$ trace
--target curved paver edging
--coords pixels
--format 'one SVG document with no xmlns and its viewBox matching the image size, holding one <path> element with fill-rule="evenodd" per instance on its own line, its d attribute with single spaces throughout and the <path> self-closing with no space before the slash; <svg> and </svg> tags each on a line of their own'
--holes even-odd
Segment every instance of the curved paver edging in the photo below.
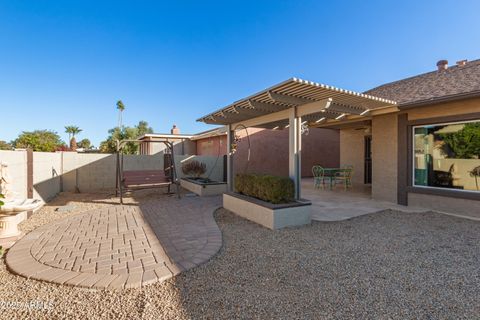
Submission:
<svg viewBox="0 0 480 320">
<path fill-rule="evenodd" d="M 26 235 L 11 248 L 6 256 L 7 267 L 14 273 L 29 278 L 61 284 L 92 288 L 109 289 L 136 288 L 159 281 L 162 281 L 205 262 L 218 252 L 222 244 L 221 233 L 213 217 L 213 212 L 218 206 L 218 198 L 204 199 L 199 198 L 179 199 L 165 198 L 148 202 L 139 206 L 116 206 L 88 211 L 38 228 Z"/>
</svg>

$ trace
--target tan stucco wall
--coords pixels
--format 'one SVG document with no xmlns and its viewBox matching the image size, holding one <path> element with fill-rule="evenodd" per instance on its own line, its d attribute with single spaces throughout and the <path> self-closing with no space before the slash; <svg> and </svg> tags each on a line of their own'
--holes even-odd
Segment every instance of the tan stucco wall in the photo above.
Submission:
<svg viewBox="0 0 480 320">
<path fill-rule="evenodd" d="M 414 193 L 410 192 L 408 195 L 408 204 L 412 206 L 416 206 L 428 208 L 439 211 L 469 216 L 480 218 L 480 202 L 475 200 L 462 199 L 458 198 L 424 194 Z M 445 103 L 422 107 L 404 111 L 401 113 L 407 113 L 409 121 L 418 120 L 425 120 L 433 118 L 455 116 L 460 116 L 464 114 L 476 113 L 480 112 L 480 98 L 471 99 Z M 451 160 L 446 159 L 435 163 L 437 167 L 441 164 L 444 166 L 444 171 L 449 165 Z M 466 171 L 461 164 L 457 170 Z M 462 162 L 476 161 L 474 160 L 463 160 Z M 469 163 L 468 167 L 473 166 Z"/>
<path fill-rule="evenodd" d="M 349 165 L 353 165 L 353 175 L 352 182 L 355 186 L 355 184 L 364 184 L 364 147 L 365 143 L 364 138 L 366 134 L 364 129 L 340 129 L 340 166 Z"/>
<path fill-rule="evenodd" d="M 398 170 L 397 166 L 398 156 L 398 119 L 397 114 L 390 114 L 386 115 L 378 116 L 372 118 L 372 198 L 376 200 L 380 200 L 392 202 L 397 202 L 397 174 Z"/>
<path fill-rule="evenodd" d="M 240 129 L 235 132 L 240 139 L 237 151 L 234 156 L 234 173 L 254 173 L 269 174 L 283 176 L 288 176 L 289 163 L 288 162 L 288 130 L 272 130 L 257 128 L 248 128 L 248 138 L 245 130 Z M 339 134 L 337 130 L 326 129 L 310 128 L 308 135 L 302 135 L 302 154 L 301 158 L 302 174 L 303 178 L 312 176 L 311 168 L 315 165 L 320 165 L 326 167 L 337 167 L 339 164 Z M 197 140 L 197 155 L 209 155 L 216 156 L 220 151 L 220 155 L 226 154 L 226 136 L 207 138 Z M 249 146 L 248 141 L 250 141 L 250 158 L 248 161 L 248 154 Z"/>
<path fill-rule="evenodd" d="M 225 134 L 220 136 L 215 136 L 202 139 L 195 140 L 196 145 L 197 155 L 208 155 L 210 156 L 225 155 L 227 151 L 227 138 Z"/>
<path fill-rule="evenodd" d="M 408 193 L 408 200 L 409 206 L 428 208 L 437 211 L 461 215 L 478 218 L 480 218 L 480 202 L 475 200 L 461 199 L 457 198 L 423 194 L 415 193 Z"/>
<path fill-rule="evenodd" d="M 430 118 L 448 116 L 454 116 L 463 114 L 474 113 L 480 112 L 480 98 L 476 98 L 474 99 L 464 100 L 439 104 L 434 105 L 426 107 L 421 107 L 402 112 L 403 113 L 408 113 L 408 121 Z"/>
</svg>

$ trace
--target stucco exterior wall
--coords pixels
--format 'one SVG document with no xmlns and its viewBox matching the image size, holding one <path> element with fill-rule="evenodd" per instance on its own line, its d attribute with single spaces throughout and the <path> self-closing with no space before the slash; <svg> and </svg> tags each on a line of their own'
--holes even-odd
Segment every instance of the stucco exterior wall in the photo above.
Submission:
<svg viewBox="0 0 480 320">
<path fill-rule="evenodd" d="M 197 155 L 204 156 L 210 156 L 225 155 L 227 151 L 227 138 L 225 134 L 220 136 L 208 137 L 208 138 L 196 140 L 196 147 Z"/>
<path fill-rule="evenodd" d="M 398 149 L 398 118 L 397 114 L 389 114 L 387 115 L 377 116 L 372 118 L 372 198 L 376 200 L 388 201 L 396 203 L 397 199 Z"/>
<path fill-rule="evenodd" d="M 475 200 L 461 199 L 457 198 L 423 194 L 415 193 L 408 193 L 408 202 L 409 206 L 413 206 L 417 207 L 428 208 L 436 211 L 449 213 L 467 216 L 469 217 L 480 218 L 480 202 Z"/>
<path fill-rule="evenodd" d="M 302 137 L 302 177 L 311 177 L 312 175 L 311 168 L 315 165 L 320 165 L 324 167 L 338 167 L 340 164 L 340 135 L 338 130 L 313 128 L 310 128 L 308 135 Z"/>
<path fill-rule="evenodd" d="M 431 106 L 421 107 L 405 111 L 408 115 L 408 121 L 414 120 L 425 119 L 437 117 L 450 116 L 454 116 L 464 114 L 480 112 L 480 98 L 474 98 L 476 99 L 463 100 L 433 105 Z"/>
<path fill-rule="evenodd" d="M 473 114 L 480 114 L 480 98 L 474 98 L 420 107 L 415 108 L 402 111 L 401 114 L 406 114 L 408 121 L 417 121 L 412 124 L 425 123 L 434 123 L 443 122 L 450 122 L 449 120 L 445 121 L 444 116 L 455 121 L 462 121 L 462 115 Z M 450 213 L 480 218 L 480 201 L 478 200 L 463 198 L 461 194 L 449 196 L 440 194 L 436 195 L 423 193 L 412 188 L 414 190 L 407 190 L 408 205 L 417 206 Z M 465 171 L 472 166 L 471 162 L 475 162 L 477 160 L 456 160 L 457 168 L 464 176 L 469 178 Z M 434 162 L 435 169 L 447 171 L 452 161 L 447 159 Z M 473 181 L 465 181 L 460 182 L 464 185 L 472 185 Z M 406 161 L 411 161 L 405 152 L 405 157 Z M 429 192 L 436 192 L 435 190 L 429 189 Z M 406 137 L 399 137 L 399 139 L 406 139 Z M 407 172 L 404 174 L 412 174 Z M 438 190 L 441 192 L 446 190 Z"/>
<path fill-rule="evenodd" d="M 288 176 L 288 130 L 271 130 L 256 128 L 248 128 L 248 138 L 246 130 L 241 129 L 236 132 L 241 139 L 238 145 L 237 151 L 234 156 L 234 173 L 254 173 L 269 174 L 283 176 Z M 337 167 L 339 164 L 339 134 L 337 130 L 310 128 L 308 135 L 302 135 L 302 176 L 307 177 L 312 176 L 311 169 L 313 165 L 321 165 L 327 167 Z M 227 150 L 226 141 L 226 136 L 215 137 L 197 140 L 197 154 L 215 156 L 220 152 L 221 155 L 225 155 Z M 248 160 L 249 141 L 250 143 L 250 159 Z"/>
<path fill-rule="evenodd" d="M 355 185 L 364 184 L 364 157 L 365 137 L 366 135 L 365 130 L 361 129 L 360 130 L 354 129 L 340 129 L 340 166 L 351 165 L 353 166 L 353 172 L 352 183 Z"/>
</svg>

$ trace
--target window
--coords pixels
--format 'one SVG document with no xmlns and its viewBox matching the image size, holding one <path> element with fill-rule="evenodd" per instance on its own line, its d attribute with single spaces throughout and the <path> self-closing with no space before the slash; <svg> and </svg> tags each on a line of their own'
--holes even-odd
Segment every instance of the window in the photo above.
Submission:
<svg viewBox="0 0 480 320">
<path fill-rule="evenodd" d="M 444 188 L 474 192 L 480 192 L 480 120 L 474 121 L 417 126 L 413 127 L 413 166 L 414 170 L 413 175 L 414 186 L 440 188 Z"/>
</svg>

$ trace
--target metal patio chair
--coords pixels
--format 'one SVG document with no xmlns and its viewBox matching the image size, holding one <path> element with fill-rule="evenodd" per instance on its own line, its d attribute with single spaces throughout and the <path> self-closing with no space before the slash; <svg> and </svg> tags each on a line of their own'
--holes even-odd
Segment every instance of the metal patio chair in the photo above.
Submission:
<svg viewBox="0 0 480 320">
<path fill-rule="evenodd" d="M 333 182 L 335 186 L 339 183 L 344 185 L 345 191 L 352 187 L 353 166 L 349 165 L 345 165 L 342 170 L 338 171 L 333 179 Z"/>
<path fill-rule="evenodd" d="M 325 173 L 324 168 L 318 165 L 312 167 L 312 171 L 314 180 L 314 188 L 320 188 L 320 186 L 325 187 L 325 180 L 330 178 L 325 176 Z"/>
</svg>

